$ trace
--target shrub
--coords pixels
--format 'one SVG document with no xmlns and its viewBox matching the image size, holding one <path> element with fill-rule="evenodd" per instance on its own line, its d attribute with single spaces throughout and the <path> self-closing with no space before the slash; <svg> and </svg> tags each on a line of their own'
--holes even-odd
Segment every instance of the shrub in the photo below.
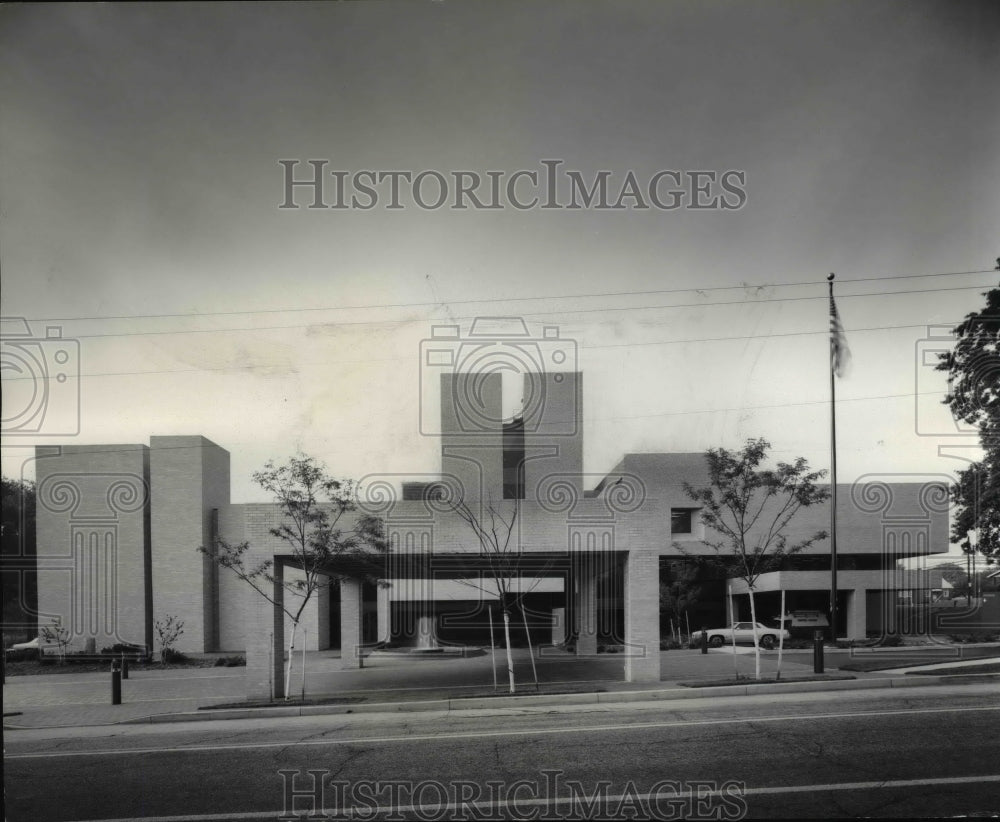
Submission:
<svg viewBox="0 0 1000 822">
<path fill-rule="evenodd" d="M 119 655 L 123 653 L 128 654 L 145 654 L 146 650 L 145 646 L 142 646 L 129 643 L 118 643 L 101 649 L 101 654 Z"/>
<path fill-rule="evenodd" d="M 128 643 L 116 643 L 116 644 L 102 648 L 100 654 L 107 657 L 118 657 L 125 656 L 132 660 L 147 662 L 151 659 L 151 653 L 145 647 Z"/>
<path fill-rule="evenodd" d="M 61 660 L 64 658 L 67 647 L 71 640 L 70 630 L 61 625 L 61 617 L 54 617 L 49 625 L 40 627 L 40 636 L 45 642 L 57 645 L 59 654 Z"/>
<path fill-rule="evenodd" d="M 165 664 L 171 663 L 178 664 L 186 663 L 191 661 L 189 657 L 181 652 L 168 647 L 161 650 L 161 661 Z"/>
<path fill-rule="evenodd" d="M 987 633 L 979 633 L 974 632 L 967 634 L 953 634 L 949 635 L 949 639 L 954 642 L 963 644 L 970 643 L 989 643 L 998 641 L 1000 635 Z"/>
<path fill-rule="evenodd" d="M 214 667 L 238 667 L 246 665 L 245 657 L 241 655 L 235 655 L 231 656 L 217 658 L 214 664 Z"/>
<path fill-rule="evenodd" d="M 661 639 L 660 644 L 660 650 L 672 650 L 679 649 L 683 647 L 683 645 L 674 639 Z"/>
</svg>

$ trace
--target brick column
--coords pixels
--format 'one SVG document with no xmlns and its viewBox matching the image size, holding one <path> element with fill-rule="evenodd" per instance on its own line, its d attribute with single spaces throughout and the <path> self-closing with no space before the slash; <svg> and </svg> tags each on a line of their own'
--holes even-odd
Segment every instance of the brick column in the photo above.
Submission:
<svg viewBox="0 0 1000 822">
<path fill-rule="evenodd" d="M 867 593 L 866 589 L 859 587 L 850 592 L 847 605 L 848 609 L 847 619 L 848 639 L 863 640 L 867 637 Z"/>
<path fill-rule="evenodd" d="M 390 599 L 391 588 L 382 586 L 382 580 L 377 587 L 377 641 L 382 642 L 388 642 L 391 638 L 391 597 Z"/>
<path fill-rule="evenodd" d="M 625 680 L 631 682 L 660 682 L 659 557 L 651 551 L 633 550 L 628 553 L 624 566 L 624 586 L 625 654 Z"/>
<path fill-rule="evenodd" d="M 284 696 L 283 664 L 284 660 L 284 614 L 281 607 L 284 593 L 283 580 L 283 565 L 277 560 L 273 568 L 274 582 L 272 596 L 277 604 L 269 602 L 247 584 L 243 589 L 246 637 L 246 661 L 245 680 L 248 699 L 278 699 Z"/>
<path fill-rule="evenodd" d="M 594 564 L 585 562 L 575 571 L 575 625 L 577 637 L 576 648 L 576 656 L 593 656 L 597 654 L 597 630 L 598 626 L 596 572 Z"/>
<path fill-rule="evenodd" d="M 562 645 L 566 640 L 566 630 L 565 617 L 566 611 L 565 607 L 557 607 L 552 609 L 552 618 L 551 641 L 554 646 Z"/>
<path fill-rule="evenodd" d="M 362 585 L 361 580 L 353 578 L 342 578 L 340 582 L 341 648 L 341 667 L 346 669 L 363 668 L 363 660 L 361 655 L 362 639 Z"/>
</svg>

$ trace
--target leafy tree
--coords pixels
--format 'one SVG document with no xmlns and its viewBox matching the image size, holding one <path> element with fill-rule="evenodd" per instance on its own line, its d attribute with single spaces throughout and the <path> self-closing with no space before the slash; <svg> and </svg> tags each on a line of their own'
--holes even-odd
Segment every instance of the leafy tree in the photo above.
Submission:
<svg viewBox="0 0 1000 822">
<path fill-rule="evenodd" d="M 35 524 L 35 511 L 36 495 L 34 482 L 3 477 L 0 481 L 2 520 L 0 527 L 0 538 L 4 567 L 2 572 L 3 624 L 9 628 L 33 628 L 37 623 L 37 575 L 33 573 L 36 553 Z"/>
<path fill-rule="evenodd" d="M 293 623 L 289 640 L 284 695 L 288 699 L 297 630 L 303 613 L 314 594 L 349 575 L 377 579 L 384 566 L 383 559 L 388 547 L 383 524 L 378 518 L 365 515 L 352 519 L 348 516 L 356 510 L 356 483 L 352 480 L 333 478 L 316 458 L 299 453 L 280 466 L 269 460 L 262 470 L 253 474 L 254 482 L 274 496 L 284 520 L 269 532 L 288 545 L 292 565 L 301 570 L 301 576 L 294 579 L 283 578 L 283 587 L 295 597 L 284 597 L 280 607 Z M 221 567 L 228 569 L 272 604 L 277 605 L 272 593 L 274 584 L 273 559 L 266 559 L 248 566 L 249 542 L 233 544 L 219 538 L 214 546 L 199 548 Z"/>
<path fill-rule="evenodd" d="M 699 601 L 703 592 L 702 578 L 703 572 L 702 563 L 695 561 L 679 563 L 670 563 L 668 568 L 669 576 L 667 581 L 661 582 L 659 595 L 661 612 L 667 613 L 680 627 L 684 617 Z"/>
<path fill-rule="evenodd" d="M 937 567 L 940 572 L 943 580 L 949 583 L 955 591 L 962 591 L 968 593 L 970 590 L 970 578 L 966 570 L 963 569 L 954 563 L 946 563 Z"/>
<path fill-rule="evenodd" d="M 990 591 L 997 586 L 991 586 L 989 574 L 992 569 L 988 567 L 984 570 L 980 568 L 970 574 L 968 568 L 962 568 L 958 563 L 947 563 L 938 566 L 942 579 L 951 585 L 955 594 L 963 596 L 979 596 L 985 591 Z"/>
<path fill-rule="evenodd" d="M 949 390 L 943 402 L 948 405 L 955 418 L 978 428 L 984 458 L 957 472 L 957 481 L 951 488 L 952 498 L 959 509 L 952 522 L 952 539 L 967 553 L 980 552 L 991 562 L 1000 559 L 1000 286 L 983 293 L 987 303 L 983 310 L 971 313 L 952 331 L 958 339 L 954 350 L 942 355 L 937 368 L 948 373 Z M 978 530 L 978 543 L 975 547 L 969 542 L 968 531 Z"/>
<path fill-rule="evenodd" d="M 184 623 L 174 615 L 167 615 L 164 620 L 157 620 L 154 625 L 160 644 L 161 652 L 161 664 L 166 665 L 173 655 L 173 647 L 183 632 Z"/>
<path fill-rule="evenodd" d="M 771 445 L 766 439 L 748 439 L 742 450 L 737 452 L 721 448 L 706 450 L 709 486 L 700 488 L 684 483 L 686 494 L 701 506 L 700 517 L 710 532 L 703 541 L 716 552 L 715 560 L 733 577 L 743 579 L 748 585 L 754 633 L 756 679 L 760 679 L 760 646 L 757 634 L 754 590 L 760 575 L 780 567 L 788 558 L 827 536 L 827 531 L 820 531 L 796 543 L 789 543 L 784 531 L 799 510 L 826 500 L 830 495 L 829 490 L 815 484 L 826 475 L 826 471 L 811 471 L 805 459 L 800 457 L 792 463 L 779 462 L 774 469 L 762 468 Z M 685 555 L 688 551 L 683 544 L 674 544 Z"/>
</svg>

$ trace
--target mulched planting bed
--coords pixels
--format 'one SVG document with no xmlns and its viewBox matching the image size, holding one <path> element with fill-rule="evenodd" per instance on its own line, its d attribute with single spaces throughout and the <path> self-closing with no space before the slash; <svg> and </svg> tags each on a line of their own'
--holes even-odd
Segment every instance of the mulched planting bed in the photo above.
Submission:
<svg viewBox="0 0 1000 822">
<path fill-rule="evenodd" d="M 739 686 L 819 681 L 855 680 L 856 677 L 849 675 L 822 674 L 822 675 L 783 677 L 779 679 L 769 677 L 758 680 L 753 678 L 746 678 L 683 682 L 677 683 L 683 687 L 695 688 L 725 686 Z"/>
<path fill-rule="evenodd" d="M 996 662 L 967 666 L 930 668 L 921 670 L 906 672 L 906 675 L 935 675 L 958 676 L 982 674 L 1000 674 L 1000 660 Z"/>
<path fill-rule="evenodd" d="M 26 661 L 6 662 L 5 667 L 5 675 L 9 677 L 20 676 L 58 674 L 97 673 L 105 673 L 110 672 L 111 659 L 97 661 L 59 663 L 57 660 L 50 664 L 41 664 L 37 661 Z M 181 663 L 169 663 L 164 665 L 159 662 L 146 663 L 129 661 L 129 673 L 137 671 L 152 671 L 170 669 L 208 668 L 215 667 L 215 659 L 199 659 Z"/>
<path fill-rule="evenodd" d="M 927 653 L 926 649 L 910 649 L 879 652 L 871 652 L 871 658 L 862 657 L 851 659 L 837 666 L 841 670 L 867 672 L 918 666 L 942 665 L 949 662 L 973 659 L 996 659 L 1000 654 L 998 647 L 970 648 L 963 648 L 959 646 L 948 646 L 935 653 Z"/>
<path fill-rule="evenodd" d="M 332 697 L 330 698 L 298 699 L 271 701 L 247 701 L 201 706 L 197 709 L 202 711 L 259 708 L 269 708 L 292 707 L 351 704 L 368 702 L 366 697 Z"/>
</svg>

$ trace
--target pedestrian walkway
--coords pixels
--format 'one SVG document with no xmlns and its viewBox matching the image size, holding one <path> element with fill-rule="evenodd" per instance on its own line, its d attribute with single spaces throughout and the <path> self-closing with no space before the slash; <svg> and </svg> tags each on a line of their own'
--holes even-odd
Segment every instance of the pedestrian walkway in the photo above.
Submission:
<svg viewBox="0 0 1000 822">
<path fill-rule="evenodd" d="M 123 704 L 111 705 L 111 684 L 109 673 L 60 674 L 8 677 L 4 687 L 4 726 L 11 728 L 50 727 L 112 724 L 152 716 L 190 712 L 209 705 L 238 704 L 245 702 L 244 668 L 134 670 L 123 685 Z M 344 703 L 397 703 L 509 694 L 505 654 L 498 652 L 494 661 L 490 654 L 463 658 L 430 658 L 368 657 L 362 669 L 344 670 L 337 652 L 307 653 L 305 693 L 308 700 L 334 700 Z M 628 683 L 624 681 L 624 658 L 619 654 L 601 655 L 594 659 L 582 659 L 558 649 L 544 648 L 536 653 L 537 690 L 528 650 L 518 649 L 513 654 L 518 695 L 600 692 L 605 693 L 682 689 L 690 683 L 710 684 L 754 676 L 754 654 L 733 653 L 731 648 L 711 649 L 707 654 L 687 649 L 661 652 L 661 683 Z M 812 651 L 788 651 L 783 654 L 781 680 L 809 678 L 813 675 Z M 836 668 L 851 659 L 850 652 L 828 649 L 825 656 L 825 673 L 865 680 L 884 680 L 902 670 L 844 674 Z M 778 652 L 761 652 L 761 677 L 774 681 L 778 662 Z M 302 672 L 296 657 L 290 692 L 294 698 L 302 694 Z M 809 687 L 825 687 L 812 681 Z"/>
<path fill-rule="evenodd" d="M 192 668 L 188 669 L 132 670 L 128 679 L 122 681 L 122 705 L 111 705 L 111 673 L 52 674 L 7 677 L 3 690 L 4 725 L 8 727 L 76 726 L 108 724 L 149 715 L 196 710 L 205 705 L 233 702 L 245 698 L 244 672 L 242 668 Z M 6 716 L 17 712 L 19 716 Z"/>
</svg>

